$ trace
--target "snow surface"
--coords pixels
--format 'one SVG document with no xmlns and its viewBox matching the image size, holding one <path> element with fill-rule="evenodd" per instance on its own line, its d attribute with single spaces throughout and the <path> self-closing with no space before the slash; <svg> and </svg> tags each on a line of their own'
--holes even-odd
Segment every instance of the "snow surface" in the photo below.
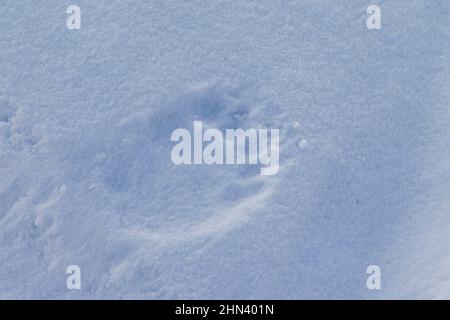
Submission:
<svg viewBox="0 0 450 320">
<path fill-rule="evenodd" d="M 0 298 L 62 298 L 69 299 L 112 298 L 257 299 L 280 298 L 450 298 L 450 45 L 450 2 L 442 0 L 378 1 L 257 1 L 251 0 L 129 1 L 107 0 L 48 1 L 2 0 L 0 10 Z M 219 128 L 279 128 L 281 135 L 280 172 L 275 176 L 260 176 L 257 166 L 174 166 L 170 159 L 170 132 L 179 127 L 190 128 L 195 119 Z M 66 6 L 76 3 L 82 8 L 82 31 L 66 30 Z M 382 30 L 370 31 L 366 28 L 366 6 L 377 3 L 382 7 Z M 69 291 L 66 287 L 66 266 L 78 264 L 82 271 L 82 290 Z M 378 264 L 382 271 L 382 291 L 366 289 L 367 265 Z"/>
</svg>

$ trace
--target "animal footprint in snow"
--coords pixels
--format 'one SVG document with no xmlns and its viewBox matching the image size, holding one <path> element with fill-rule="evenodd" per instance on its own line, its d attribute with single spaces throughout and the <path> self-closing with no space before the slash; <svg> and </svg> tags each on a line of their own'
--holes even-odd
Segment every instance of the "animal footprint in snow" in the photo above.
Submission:
<svg viewBox="0 0 450 320">
<path fill-rule="evenodd" d="M 142 229 L 144 234 L 156 237 L 171 234 L 168 238 L 186 238 L 221 232 L 241 222 L 268 201 L 277 179 L 277 176 L 267 177 L 260 175 L 260 165 L 213 165 L 175 165 L 171 159 L 171 152 L 174 144 L 171 140 L 171 135 L 177 128 L 191 128 L 194 121 L 202 121 L 206 128 L 227 129 L 276 128 L 276 118 L 264 111 L 265 105 L 256 99 L 253 94 L 248 95 L 240 88 L 218 85 L 208 85 L 193 89 L 170 101 L 164 101 L 147 112 L 136 114 L 113 125 L 110 134 L 106 137 L 95 132 L 85 133 L 86 141 L 80 145 L 80 134 L 74 139 L 72 152 L 77 153 L 66 157 L 70 159 L 89 159 L 66 166 L 72 171 L 69 176 L 76 177 L 85 176 L 90 181 L 83 181 L 87 185 L 96 185 L 96 191 L 111 194 L 109 207 L 120 220 L 122 226 L 131 230 Z"/>
</svg>

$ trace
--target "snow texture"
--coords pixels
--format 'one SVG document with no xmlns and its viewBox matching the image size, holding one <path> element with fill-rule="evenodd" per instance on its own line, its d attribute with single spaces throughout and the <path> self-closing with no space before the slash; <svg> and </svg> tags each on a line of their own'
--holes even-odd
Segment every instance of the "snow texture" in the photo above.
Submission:
<svg viewBox="0 0 450 320">
<path fill-rule="evenodd" d="M 0 10 L 0 298 L 121 299 L 332 299 L 450 298 L 450 25 L 450 2 L 442 0 L 371 1 L 382 9 L 382 30 L 367 30 L 367 1 L 313 1 L 199 0 L 129 1 L 107 0 L 48 1 L 2 0 Z M 260 176 L 258 166 L 203 165 L 177 166 L 170 161 L 170 133 L 177 128 L 191 128 L 194 119 L 216 128 L 280 128 L 280 172 L 274 176 Z M 79 265 L 82 272 L 82 290 L 67 290 L 65 272 L 68 265 Z M 66 8 L 73 3 L 81 7 L 82 30 L 66 29 Z M 366 289 L 366 267 L 379 264 L 382 274 L 382 290 Z"/>
</svg>

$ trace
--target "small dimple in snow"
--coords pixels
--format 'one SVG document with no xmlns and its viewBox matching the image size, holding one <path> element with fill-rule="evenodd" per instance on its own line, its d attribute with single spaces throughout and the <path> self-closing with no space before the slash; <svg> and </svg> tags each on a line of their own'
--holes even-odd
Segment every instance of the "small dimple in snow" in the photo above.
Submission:
<svg viewBox="0 0 450 320">
<path fill-rule="evenodd" d="M 0 96 L 0 122 L 2 122 L 9 123 L 16 113 L 17 109 L 13 106 L 8 98 L 4 96 Z"/>
</svg>

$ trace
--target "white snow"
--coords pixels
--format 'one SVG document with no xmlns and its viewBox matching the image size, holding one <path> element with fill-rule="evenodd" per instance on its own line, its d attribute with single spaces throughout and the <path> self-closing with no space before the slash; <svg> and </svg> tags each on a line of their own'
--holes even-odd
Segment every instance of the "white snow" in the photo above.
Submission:
<svg viewBox="0 0 450 320">
<path fill-rule="evenodd" d="M 77 1 L 82 13 L 82 30 L 66 30 L 66 3 L 55 1 L 1 1 L 0 45 L 0 298 L 130 298 L 149 299 L 172 298 L 248 299 L 339 298 L 450 298 L 449 207 L 450 155 L 449 70 L 450 2 L 422 0 L 381 2 L 382 30 L 366 30 L 366 1 L 259 1 L 253 0 L 215 1 Z M 259 176 L 259 166 L 176 166 L 170 160 L 172 130 L 191 126 L 196 119 L 213 128 L 280 128 L 280 171 L 275 176 Z M 70 265 L 81 266 L 83 289 L 71 291 L 66 288 L 66 269 Z M 366 289 L 367 265 L 379 264 L 382 274 L 382 291 Z"/>
</svg>

